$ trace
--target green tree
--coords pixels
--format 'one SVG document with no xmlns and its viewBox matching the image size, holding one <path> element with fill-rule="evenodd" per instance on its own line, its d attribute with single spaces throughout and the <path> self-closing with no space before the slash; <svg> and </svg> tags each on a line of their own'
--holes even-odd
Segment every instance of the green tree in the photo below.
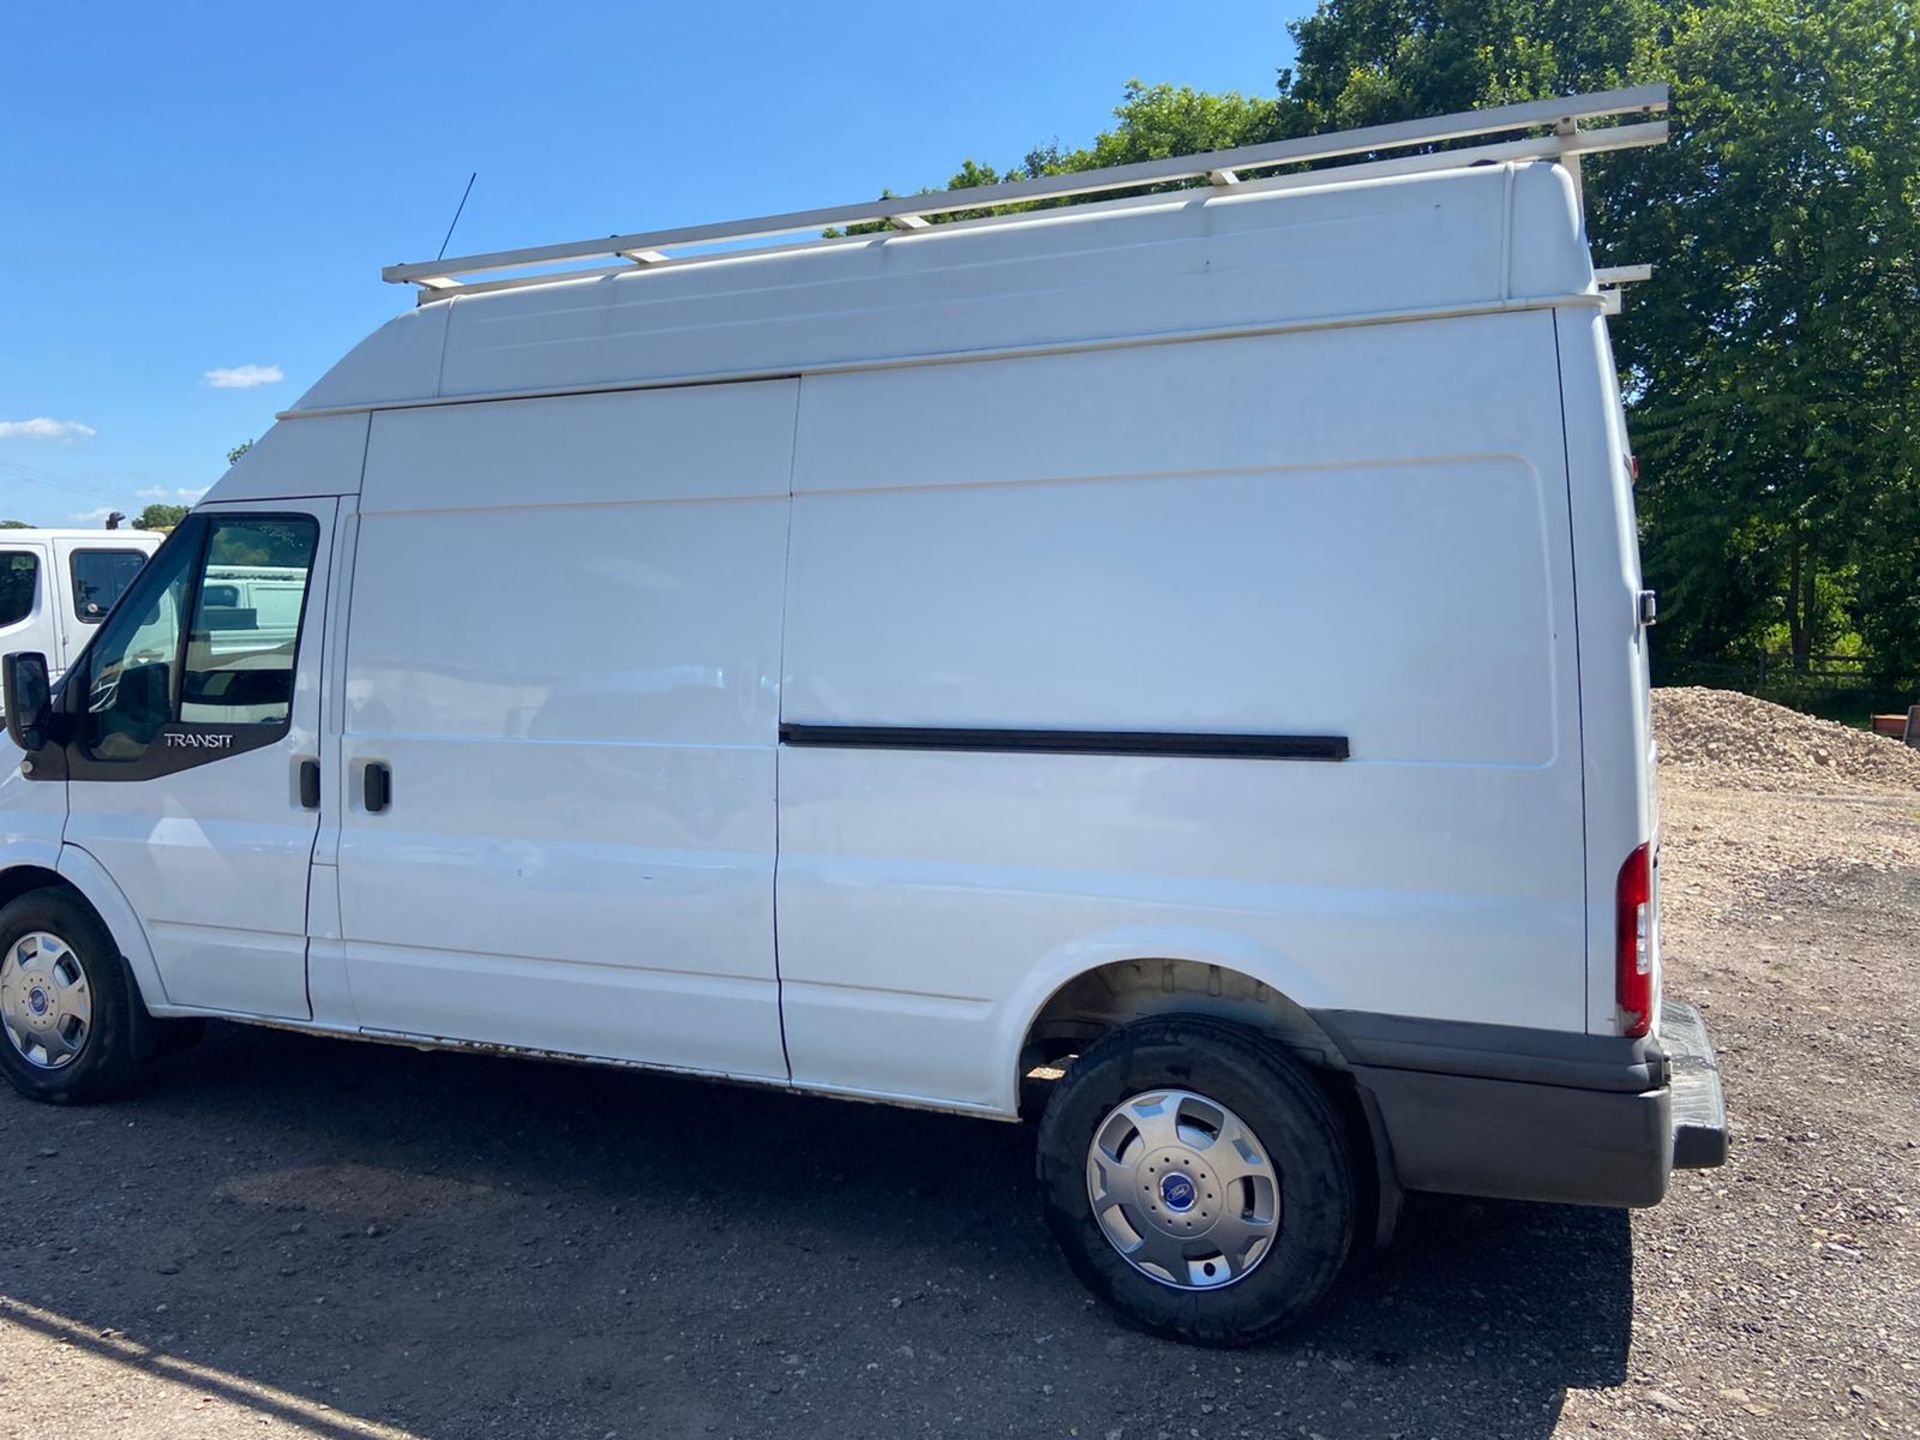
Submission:
<svg viewBox="0 0 1920 1440">
<path fill-rule="evenodd" d="M 228 451 L 226 455 L 228 465 L 231 466 L 235 464 L 250 451 L 254 443 L 253 439 L 248 439 Z"/>
<path fill-rule="evenodd" d="M 1633 396 L 1637 441 L 1647 461 L 1647 566 L 1700 598 L 1700 618 L 1733 621 L 1747 645 L 1770 629 L 1782 630 L 1796 668 L 1856 623 L 1884 644 L 1893 638 L 1875 616 L 1882 592 L 1901 589 L 1893 554 L 1907 555 L 1906 596 L 1913 594 L 1916 419 L 1920 419 L 1920 298 L 1913 268 L 1920 231 L 1920 74 L 1911 7 L 1882 0 L 1749 0 L 1684 10 L 1641 42 L 1636 69 L 1673 81 L 1679 132 L 1673 145 L 1644 157 L 1632 188 L 1613 193 L 1607 242 L 1658 264 L 1656 282 L 1616 335 Z M 1689 635 L 1695 649 L 1730 648 L 1724 637 L 1702 628 Z M 1882 664 L 1903 663 L 1890 647 Z"/>
<path fill-rule="evenodd" d="M 12 519 L 0 521 L 0 529 L 15 529 L 36 528 L 27 522 Z"/>
<path fill-rule="evenodd" d="M 183 521 L 189 512 L 189 506 L 154 503 L 146 506 L 134 519 L 134 528 L 145 530 L 165 530 L 172 529 Z"/>
</svg>

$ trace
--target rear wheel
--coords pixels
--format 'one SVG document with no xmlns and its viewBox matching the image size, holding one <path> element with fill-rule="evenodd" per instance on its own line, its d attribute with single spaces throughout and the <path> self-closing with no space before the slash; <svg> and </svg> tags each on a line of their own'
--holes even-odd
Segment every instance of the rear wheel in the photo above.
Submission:
<svg viewBox="0 0 1920 1440">
<path fill-rule="evenodd" d="M 1091 1046 L 1070 1069 L 1042 1119 L 1038 1173 L 1048 1222 L 1081 1279 L 1141 1327 L 1175 1338 L 1216 1345 L 1247 1345 L 1277 1333 L 1301 1317 L 1329 1288 L 1348 1253 L 1355 1222 L 1355 1189 L 1343 1125 L 1312 1076 L 1276 1046 L 1253 1032 L 1199 1017 L 1168 1017 L 1127 1026 Z"/>
<path fill-rule="evenodd" d="M 85 904 L 55 887 L 22 894 L 0 910 L 0 1066 L 18 1092 L 31 1098 L 58 1103 L 98 1098 L 126 1085 L 139 1070 L 131 1042 L 134 999 L 126 971 L 109 934 Z"/>
</svg>

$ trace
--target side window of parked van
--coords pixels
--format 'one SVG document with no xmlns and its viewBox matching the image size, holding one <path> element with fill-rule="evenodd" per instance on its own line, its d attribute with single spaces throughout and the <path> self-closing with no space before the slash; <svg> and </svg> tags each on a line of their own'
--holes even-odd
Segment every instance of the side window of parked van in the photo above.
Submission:
<svg viewBox="0 0 1920 1440">
<path fill-rule="evenodd" d="M 248 517 L 191 522 L 165 544 L 129 591 L 126 603 L 113 610 L 89 652 L 86 710 L 79 741 L 87 756 L 98 761 L 140 760 L 169 724 L 255 730 L 270 738 L 290 722 L 298 639 L 318 527 L 309 517 Z M 191 624 L 181 623 L 191 605 Z"/>
<path fill-rule="evenodd" d="M 102 621 L 146 563 L 147 556 L 139 550 L 115 549 L 75 550 L 70 557 L 70 569 L 73 586 L 73 600 L 76 617 L 84 623 L 95 624 Z"/>
<path fill-rule="evenodd" d="M 32 613 L 37 588 L 38 572 L 38 556 L 31 551 L 0 551 L 0 627 L 15 625 L 24 620 Z"/>
</svg>

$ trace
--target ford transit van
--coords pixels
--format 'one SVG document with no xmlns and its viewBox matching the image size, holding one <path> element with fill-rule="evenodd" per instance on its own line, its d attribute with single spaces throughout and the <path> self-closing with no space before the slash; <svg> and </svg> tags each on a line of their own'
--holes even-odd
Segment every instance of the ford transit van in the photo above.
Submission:
<svg viewBox="0 0 1920 1440">
<path fill-rule="evenodd" d="M 1699 1013 L 1663 995 L 1646 626 L 1622 398 L 1578 196 L 1579 154 L 1647 142 L 1652 121 L 1583 131 L 1574 120 L 1660 109 L 1665 92 L 1635 91 L 1001 187 L 397 268 L 423 301 L 352 350 L 226 474 L 156 555 L 59 686 L 33 653 L 5 661 L 11 752 L 0 758 L 0 1064 L 26 1096 L 79 1101 L 127 1086 L 173 1025 L 215 1016 L 343 1036 L 630 1065 L 1037 1124 L 1044 1214 L 1077 1272 L 1135 1322 L 1182 1339 L 1241 1344 L 1298 1318 L 1411 1190 L 1622 1206 L 1659 1202 L 1674 1168 L 1720 1163 L 1727 1123 Z M 1104 190 L 1110 198 L 932 225 L 939 214 Z M 1392 159 L 1383 152 L 1505 130 L 1518 138 Z M 1376 157 L 1331 172 L 1262 173 L 1343 152 Z M 867 221 L 885 229 L 779 241 Z"/>
</svg>

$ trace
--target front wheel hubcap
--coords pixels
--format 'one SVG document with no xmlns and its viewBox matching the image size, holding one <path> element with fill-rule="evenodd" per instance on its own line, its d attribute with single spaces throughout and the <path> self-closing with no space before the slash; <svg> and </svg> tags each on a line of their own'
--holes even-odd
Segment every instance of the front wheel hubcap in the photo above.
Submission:
<svg viewBox="0 0 1920 1440">
<path fill-rule="evenodd" d="M 91 998 L 87 975 L 76 953 L 62 938 L 46 932 L 33 932 L 18 939 L 0 958 L 0 1024 L 14 1050 L 36 1069 L 57 1070 L 73 1062 L 83 1051 L 91 1029 Z"/>
<path fill-rule="evenodd" d="M 1214 1289 L 1243 1279 L 1266 1258 L 1280 1229 L 1281 1185 L 1278 1173 L 1254 1132 L 1230 1109 L 1200 1094 L 1182 1089 L 1137 1094 L 1114 1108 L 1096 1129 L 1088 1152 L 1087 1181 L 1092 1210 L 1105 1237 L 1134 1268 L 1162 1284 L 1185 1290 Z"/>
</svg>

